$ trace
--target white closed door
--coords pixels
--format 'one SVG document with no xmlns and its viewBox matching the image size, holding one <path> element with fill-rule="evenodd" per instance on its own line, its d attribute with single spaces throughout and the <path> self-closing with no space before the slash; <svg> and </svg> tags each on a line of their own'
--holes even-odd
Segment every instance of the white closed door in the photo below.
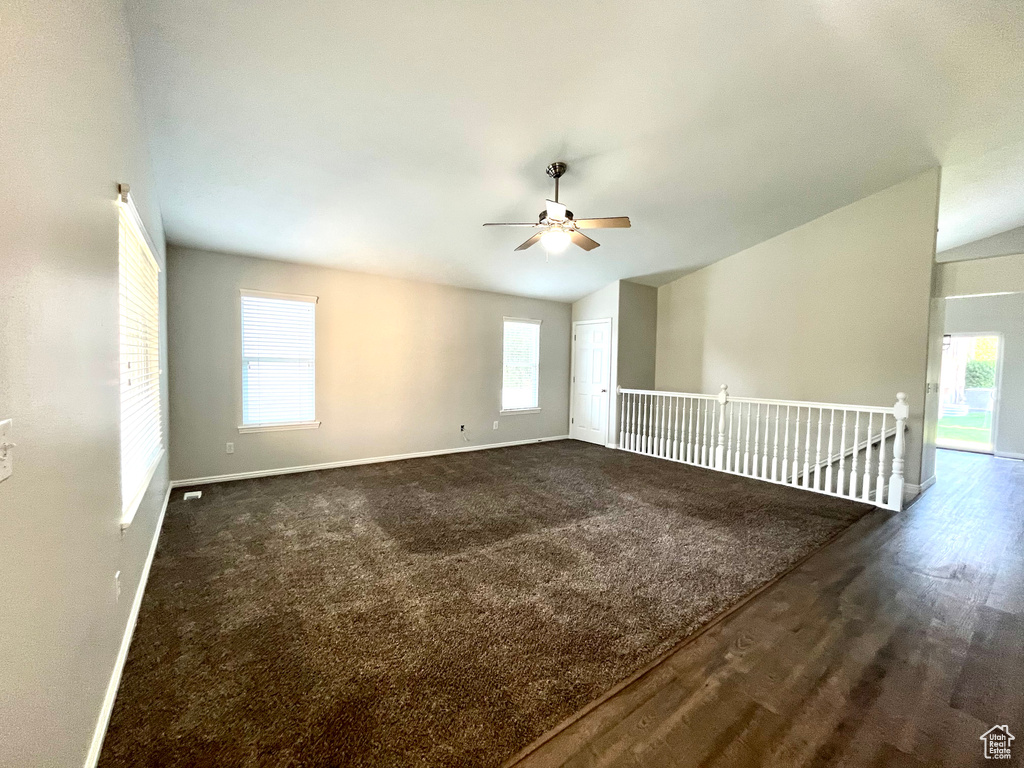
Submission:
<svg viewBox="0 0 1024 768">
<path fill-rule="evenodd" d="M 610 396 L 611 319 L 575 323 L 573 328 L 572 421 L 570 428 L 570 437 L 603 445 L 608 442 L 608 425 Z"/>
</svg>

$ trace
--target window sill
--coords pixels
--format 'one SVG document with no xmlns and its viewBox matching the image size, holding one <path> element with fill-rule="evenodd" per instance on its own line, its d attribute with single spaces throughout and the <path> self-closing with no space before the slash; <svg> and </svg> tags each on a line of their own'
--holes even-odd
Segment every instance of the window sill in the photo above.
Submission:
<svg viewBox="0 0 1024 768">
<path fill-rule="evenodd" d="M 145 479 L 139 491 L 129 504 L 122 511 L 120 525 L 122 531 L 128 528 L 131 524 L 149 488 L 151 482 L 156 470 L 163 458 L 165 453 L 165 449 L 161 449 L 147 472 Z"/>
<path fill-rule="evenodd" d="M 505 410 L 501 410 L 499 415 L 531 414 L 540 413 L 542 409 L 538 407 L 536 408 L 513 409 Z"/>
<path fill-rule="evenodd" d="M 299 422 L 245 425 L 238 426 L 238 433 L 244 433 L 280 431 L 315 429 L 320 427 L 321 421 L 309 421 L 305 422 Z"/>
</svg>

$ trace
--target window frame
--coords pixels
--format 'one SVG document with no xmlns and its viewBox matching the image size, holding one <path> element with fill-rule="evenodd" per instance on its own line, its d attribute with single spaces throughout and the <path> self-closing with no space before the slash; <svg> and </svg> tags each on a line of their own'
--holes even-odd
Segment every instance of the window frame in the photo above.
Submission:
<svg viewBox="0 0 1024 768">
<path fill-rule="evenodd" d="M 318 429 L 322 422 L 316 419 L 316 380 L 317 376 L 316 359 L 316 307 L 319 301 L 319 296 L 263 291 L 254 289 L 240 288 L 239 293 L 238 313 L 239 323 L 239 369 L 239 405 L 237 430 L 241 434 L 250 433 Z M 243 342 L 244 336 L 243 326 L 244 322 L 242 307 L 242 299 L 246 296 L 308 303 L 313 305 L 313 356 L 311 360 L 313 371 L 313 420 L 285 422 L 245 423 L 244 418 L 245 411 L 243 378 L 246 361 Z"/>
<path fill-rule="evenodd" d="M 119 406 L 118 429 L 119 467 L 118 480 L 121 502 L 120 526 L 123 530 L 130 526 L 148 491 L 157 470 L 166 453 L 164 429 L 164 407 L 162 387 L 163 370 L 161 364 L 163 340 L 161 333 L 161 294 L 160 275 L 163 269 L 156 256 L 157 250 L 136 206 L 128 184 L 119 184 L 117 201 L 118 217 L 118 324 L 118 400 Z M 144 247 L 144 255 L 152 264 L 156 277 L 156 325 L 155 329 L 156 347 L 156 371 L 157 437 L 159 448 L 141 475 L 137 488 L 128 496 L 124 481 L 123 398 L 120 381 L 123 367 L 121 343 L 123 313 L 121 301 L 121 286 L 123 253 L 121 247 L 121 230 L 122 220 L 132 229 L 135 237 Z"/>
<path fill-rule="evenodd" d="M 543 320 L 532 318 L 504 316 L 502 320 L 501 384 L 500 393 L 500 407 L 499 414 L 503 416 L 508 415 L 519 415 L 540 413 L 542 409 L 540 405 L 541 379 L 541 355 Z M 505 337 L 506 325 L 511 322 L 516 323 L 534 324 L 538 326 L 537 339 L 537 395 L 536 406 L 521 408 L 505 409 L 504 404 L 505 376 Z"/>
</svg>

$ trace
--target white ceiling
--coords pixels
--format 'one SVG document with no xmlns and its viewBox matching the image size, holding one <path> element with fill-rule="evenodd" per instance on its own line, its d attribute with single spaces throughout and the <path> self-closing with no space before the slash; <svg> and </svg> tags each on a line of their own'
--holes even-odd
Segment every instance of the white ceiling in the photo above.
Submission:
<svg viewBox="0 0 1024 768">
<path fill-rule="evenodd" d="M 761 3 L 695 0 L 506 0 L 134 0 L 130 8 L 134 41 L 166 231 L 172 243 L 563 300 L 576 299 L 620 277 L 645 277 L 654 284 L 738 251 L 937 164 L 945 165 L 939 246 L 947 249 L 1024 223 L 1024 3 L 1011 0 L 769 0 Z M 552 190 L 543 168 L 556 158 L 569 162 L 561 197 L 578 216 L 630 215 L 634 228 L 596 233 L 602 248 L 546 259 L 542 248 L 513 252 L 528 230 L 481 228 L 482 222 L 531 220 Z"/>
</svg>

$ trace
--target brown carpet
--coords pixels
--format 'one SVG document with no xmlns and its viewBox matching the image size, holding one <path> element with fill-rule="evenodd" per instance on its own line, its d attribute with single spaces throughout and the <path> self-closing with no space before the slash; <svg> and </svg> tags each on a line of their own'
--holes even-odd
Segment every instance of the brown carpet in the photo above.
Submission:
<svg viewBox="0 0 1024 768">
<path fill-rule="evenodd" d="M 869 506 L 571 441 L 541 444 L 205 486 L 201 502 L 183 502 L 181 488 L 172 496 L 100 763 L 106 766 L 495 766 L 859 518 Z"/>
</svg>

